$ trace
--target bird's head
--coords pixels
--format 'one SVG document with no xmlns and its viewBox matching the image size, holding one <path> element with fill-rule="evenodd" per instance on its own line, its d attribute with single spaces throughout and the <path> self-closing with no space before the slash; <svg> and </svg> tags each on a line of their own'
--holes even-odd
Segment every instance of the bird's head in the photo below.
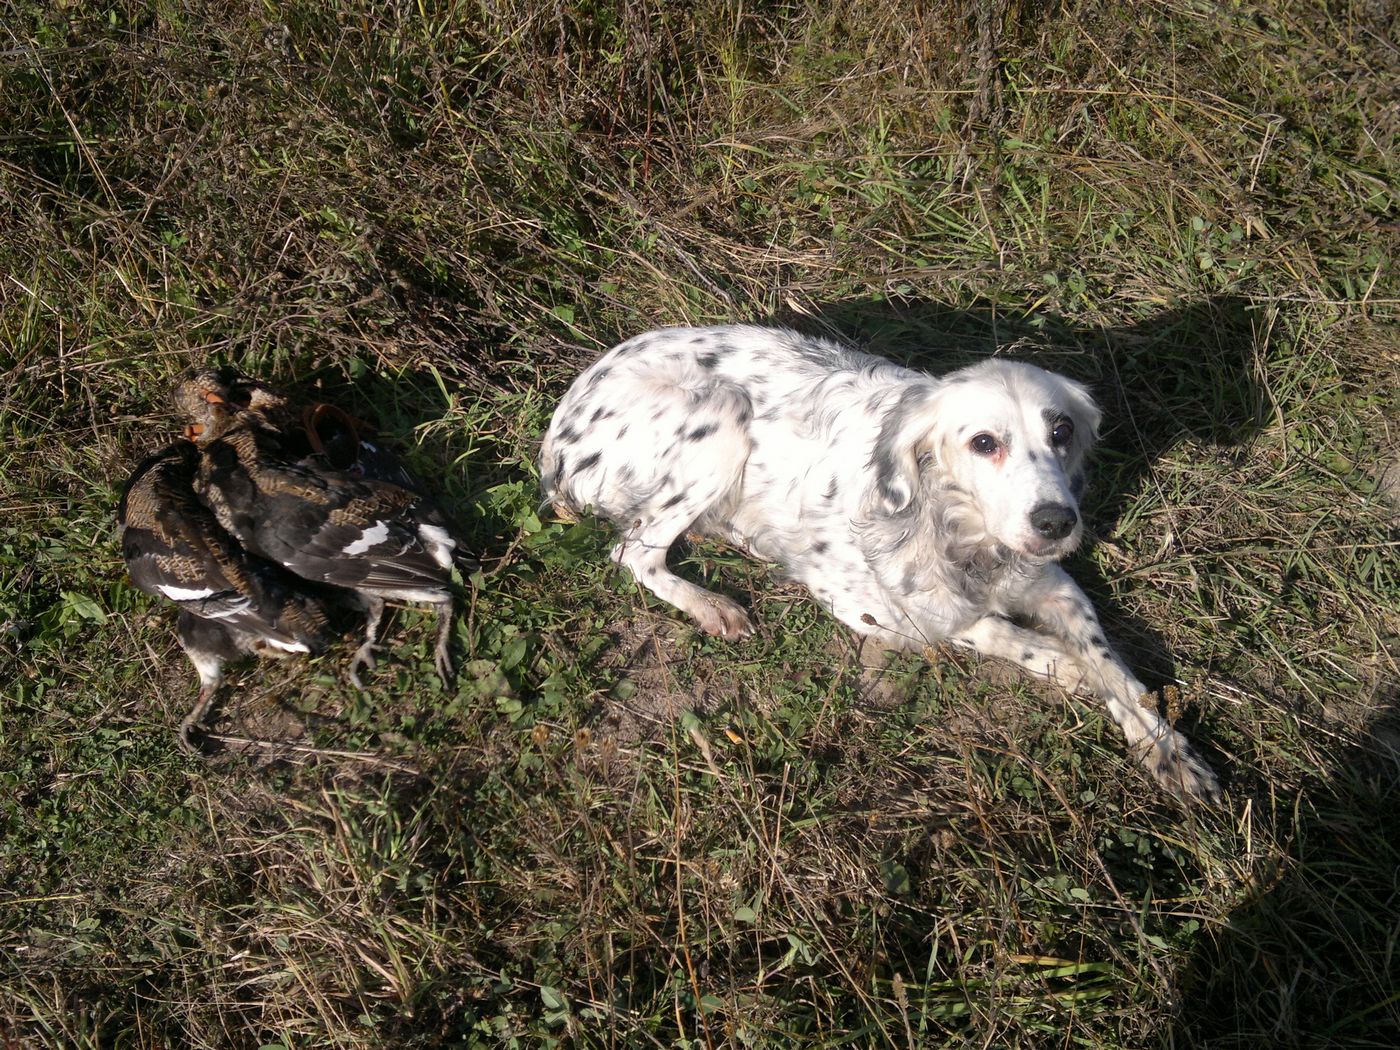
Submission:
<svg viewBox="0 0 1400 1050">
<path fill-rule="evenodd" d="M 171 397 L 176 414 L 185 420 L 185 437 L 198 444 L 206 444 L 224 433 L 236 415 L 250 406 L 253 399 L 250 389 L 252 382 L 230 366 L 191 370 L 174 388 Z"/>
</svg>

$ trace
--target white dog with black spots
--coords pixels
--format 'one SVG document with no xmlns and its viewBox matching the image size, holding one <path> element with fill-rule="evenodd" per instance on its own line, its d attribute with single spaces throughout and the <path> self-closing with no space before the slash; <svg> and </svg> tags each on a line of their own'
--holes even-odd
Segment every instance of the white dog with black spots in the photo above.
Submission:
<svg viewBox="0 0 1400 1050">
<path fill-rule="evenodd" d="M 679 578 L 666 567 L 669 547 L 686 532 L 714 537 L 781 567 L 851 628 L 892 648 L 920 650 L 942 640 L 1015 663 L 1064 687 L 1098 696 L 1155 778 L 1173 793 L 1210 798 L 1219 792 L 1213 772 L 1144 697 L 1148 692 L 1108 644 L 1091 603 L 1057 562 L 1077 548 L 1084 530 L 1076 502 L 1101 414 L 1083 385 L 1026 363 L 992 358 L 938 379 L 825 340 L 774 327 L 729 326 L 659 330 L 635 337 L 609 351 L 575 380 L 553 416 L 540 453 L 545 496 L 563 512 L 593 512 L 616 523 L 622 535 L 611 556 L 654 594 L 692 616 L 706 632 L 735 640 L 752 632 L 751 620 L 738 603 Z"/>
</svg>

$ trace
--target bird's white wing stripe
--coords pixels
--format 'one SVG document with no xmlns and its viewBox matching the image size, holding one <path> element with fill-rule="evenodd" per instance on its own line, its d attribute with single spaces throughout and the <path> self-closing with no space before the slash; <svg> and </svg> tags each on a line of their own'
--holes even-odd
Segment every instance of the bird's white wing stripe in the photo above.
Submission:
<svg viewBox="0 0 1400 1050">
<path fill-rule="evenodd" d="M 215 594 L 215 590 L 208 588 L 201 589 L 183 588 L 168 584 L 159 584 L 158 588 L 164 596 L 174 601 L 193 601 L 208 598 Z"/>
<path fill-rule="evenodd" d="M 389 534 L 389 526 L 387 522 L 382 521 L 363 531 L 359 539 L 343 548 L 343 553 L 347 555 L 356 555 L 364 553 L 386 540 Z"/>
<path fill-rule="evenodd" d="M 299 642 L 294 642 L 288 643 L 271 637 L 263 636 L 261 640 L 266 644 L 281 651 L 289 653 L 310 653 L 310 648 L 306 644 Z"/>
</svg>

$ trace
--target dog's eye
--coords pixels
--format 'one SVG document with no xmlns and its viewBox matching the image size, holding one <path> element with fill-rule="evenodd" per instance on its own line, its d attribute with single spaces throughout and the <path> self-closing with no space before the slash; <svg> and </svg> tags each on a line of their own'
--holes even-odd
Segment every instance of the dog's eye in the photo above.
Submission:
<svg viewBox="0 0 1400 1050">
<path fill-rule="evenodd" d="M 999 448 L 999 443 L 993 435 L 986 433 L 980 433 L 973 437 L 969 443 L 971 450 L 980 455 L 988 456 L 996 453 Z"/>
<path fill-rule="evenodd" d="M 1050 438 L 1052 446 L 1061 449 L 1070 443 L 1074 434 L 1074 424 L 1065 418 L 1056 423 L 1051 431 Z"/>
</svg>

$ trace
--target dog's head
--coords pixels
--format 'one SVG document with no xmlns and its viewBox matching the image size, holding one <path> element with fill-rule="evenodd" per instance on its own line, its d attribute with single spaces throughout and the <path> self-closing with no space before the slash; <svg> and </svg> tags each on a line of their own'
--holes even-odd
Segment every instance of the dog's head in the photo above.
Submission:
<svg viewBox="0 0 1400 1050">
<path fill-rule="evenodd" d="M 1084 484 L 1084 459 L 1096 436 L 1101 414 L 1084 385 L 1021 362 L 991 360 L 966 368 L 928 386 L 911 387 L 886 414 L 872 459 L 876 498 L 888 515 L 907 515 L 939 491 L 957 493 L 981 521 L 967 520 L 963 525 L 1013 553 L 1038 560 L 1059 560 L 1077 547 L 1083 532 L 1077 501 Z"/>
</svg>

